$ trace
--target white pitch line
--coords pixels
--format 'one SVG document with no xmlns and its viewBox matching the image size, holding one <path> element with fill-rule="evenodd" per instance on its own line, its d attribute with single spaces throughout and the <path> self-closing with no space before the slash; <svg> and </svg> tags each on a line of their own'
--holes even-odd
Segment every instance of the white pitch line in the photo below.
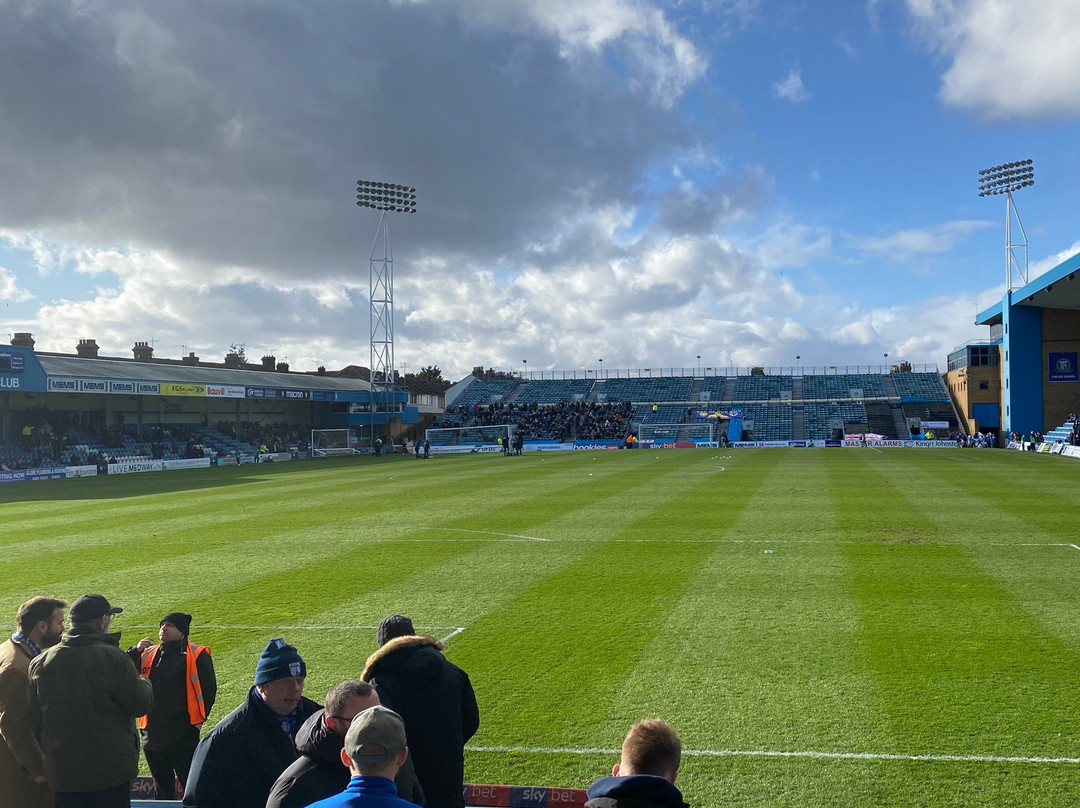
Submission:
<svg viewBox="0 0 1080 808">
<path fill-rule="evenodd" d="M 466 627 L 459 627 L 444 637 L 440 638 L 439 642 L 443 643 L 445 644 L 448 640 L 464 631 Z"/>
<path fill-rule="evenodd" d="M 416 529 L 423 530 L 433 530 L 454 532 L 471 533 L 504 537 L 540 542 L 547 542 L 551 540 L 545 538 L 525 535 L 481 530 L 432 526 L 434 527 L 421 527 Z"/>
<path fill-rule="evenodd" d="M 284 626 L 262 625 L 235 625 L 213 624 L 196 624 L 195 629 L 265 630 L 280 631 L 303 630 L 376 630 L 378 625 L 296 625 Z M 118 624 L 118 628 L 124 629 L 139 628 L 158 628 L 158 624 Z M 416 626 L 416 630 L 437 631 L 456 628 L 451 626 Z M 465 629 L 459 628 L 453 633 L 457 633 Z"/>
<path fill-rule="evenodd" d="M 691 750 L 683 749 L 682 755 L 705 757 L 763 757 L 841 760 L 878 760 L 942 762 L 1080 765 L 1080 758 L 1070 758 L 982 755 L 916 754 L 805 751 L 759 750 Z M 497 753 L 557 754 L 594 755 L 619 755 L 621 750 L 588 747 L 580 748 L 493 746 L 466 746 L 467 751 Z"/>
<path fill-rule="evenodd" d="M 1080 546 L 1079 546 L 1075 544 L 1070 544 L 1069 546 L 1075 549 L 1080 550 Z"/>
</svg>

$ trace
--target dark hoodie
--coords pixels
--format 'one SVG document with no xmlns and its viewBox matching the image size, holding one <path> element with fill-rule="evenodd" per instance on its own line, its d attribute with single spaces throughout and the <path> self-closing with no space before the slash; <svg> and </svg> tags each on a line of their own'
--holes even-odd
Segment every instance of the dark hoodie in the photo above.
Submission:
<svg viewBox="0 0 1080 808">
<path fill-rule="evenodd" d="M 593 783 L 587 791 L 586 808 L 688 808 L 679 789 L 666 778 L 652 775 L 631 775 L 622 777 L 616 776 L 600 778 Z"/>
<path fill-rule="evenodd" d="M 440 641 L 424 636 L 404 636 L 388 641 L 368 658 L 361 678 L 374 686 L 383 705 L 396 711 L 402 717 L 416 773 L 430 806 L 434 808 L 463 808 L 464 745 L 475 733 L 479 725 L 478 707 L 468 674 L 444 658 Z"/>
<path fill-rule="evenodd" d="M 321 710 L 308 718 L 298 731 L 295 740 L 300 756 L 276 779 L 265 808 L 300 808 L 344 791 L 350 780 L 350 771 L 341 761 L 340 755 L 345 740 L 327 727 L 323 719 L 325 711 Z M 425 805 L 423 792 L 417 779 L 410 754 L 394 779 L 399 797 L 418 805 Z"/>
</svg>

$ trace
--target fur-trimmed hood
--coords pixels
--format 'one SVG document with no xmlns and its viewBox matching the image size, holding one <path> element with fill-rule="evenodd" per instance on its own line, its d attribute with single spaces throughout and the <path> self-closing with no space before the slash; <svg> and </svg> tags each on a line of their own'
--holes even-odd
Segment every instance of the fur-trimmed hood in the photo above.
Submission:
<svg viewBox="0 0 1080 808">
<path fill-rule="evenodd" d="M 411 678 L 423 679 L 437 677 L 441 672 L 443 643 L 431 637 L 422 635 L 410 635 L 392 639 L 372 653 L 367 660 L 360 678 L 366 682 L 383 672 L 392 672 Z"/>
</svg>

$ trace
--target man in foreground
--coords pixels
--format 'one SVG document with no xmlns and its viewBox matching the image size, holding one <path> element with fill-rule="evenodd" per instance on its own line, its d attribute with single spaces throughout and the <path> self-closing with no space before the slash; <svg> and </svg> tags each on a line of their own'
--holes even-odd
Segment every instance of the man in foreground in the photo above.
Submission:
<svg viewBox="0 0 1080 808">
<path fill-rule="evenodd" d="M 431 808 L 463 808 L 464 745 L 477 731 L 479 724 L 478 706 L 468 675 L 443 657 L 443 644 L 434 638 L 416 635 L 411 620 L 403 615 L 390 615 L 378 626 L 377 639 L 380 646 L 368 659 L 361 678 L 374 686 L 383 705 L 397 712 L 405 724 L 417 776 Z"/>
<path fill-rule="evenodd" d="M 416 808 L 413 804 L 398 797 L 393 779 L 408 755 L 404 723 L 395 712 L 380 706 L 374 706 L 354 717 L 345 738 L 340 760 L 348 766 L 352 776 L 344 792 L 313 804 L 310 808 Z"/>
<path fill-rule="evenodd" d="M 107 633 L 113 615 L 123 611 L 98 594 L 79 596 L 69 611 L 71 626 L 59 643 L 32 660 L 29 667 L 31 713 L 41 737 L 47 782 L 55 792 L 55 808 L 92 806 L 96 808 L 130 808 L 130 782 L 138 773 L 139 739 L 134 718 L 149 712 L 153 705 L 152 684 L 138 673 L 130 658 L 119 648 L 120 633 Z"/>
<path fill-rule="evenodd" d="M 306 675 L 306 665 L 294 647 L 277 638 L 269 642 L 258 661 L 254 683 L 245 702 L 223 719 L 198 745 L 193 760 L 183 804 L 192 808 L 263 808 L 276 779 L 297 757 L 293 739 L 301 724 L 320 709 L 320 705 L 302 696 Z"/>
<path fill-rule="evenodd" d="M 612 776 L 598 779 L 587 790 L 586 808 L 688 808 L 679 789 L 674 785 L 681 761 L 681 742 L 673 729 L 662 719 L 647 719 L 634 723 L 622 745 L 620 762 L 613 767 Z"/>
<path fill-rule="evenodd" d="M 328 692 L 324 709 L 311 716 L 297 732 L 295 745 L 301 756 L 277 778 L 265 808 L 300 808 L 342 792 L 351 778 L 348 766 L 342 762 L 341 754 L 352 719 L 361 712 L 380 704 L 378 695 L 370 684 L 352 678 L 336 685 Z M 411 758 L 407 757 L 394 779 L 398 795 L 418 805 L 425 805 L 423 792 L 416 777 Z"/>
<path fill-rule="evenodd" d="M 176 779 L 186 788 L 193 755 L 199 741 L 199 730 L 213 706 L 216 695 L 216 677 L 208 647 L 193 644 L 188 639 L 192 616 L 181 612 L 171 612 L 163 617 L 159 625 L 160 644 L 155 646 L 150 638 L 145 638 L 132 650 L 141 675 L 149 678 L 153 686 L 154 706 L 152 711 L 138 720 L 143 739 L 143 750 L 155 785 L 155 798 L 159 800 L 174 800 Z"/>
<path fill-rule="evenodd" d="M 17 631 L 0 646 L 0 806 L 19 806 L 23 808 L 52 808 L 54 801 L 53 793 L 46 784 L 43 753 L 34 734 L 29 705 L 29 684 L 28 671 L 31 660 L 60 641 L 63 631 L 63 610 L 66 605 L 63 601 L 45 597 L 37 597 L 23 604 L 17 612 Z"/>
</svg>

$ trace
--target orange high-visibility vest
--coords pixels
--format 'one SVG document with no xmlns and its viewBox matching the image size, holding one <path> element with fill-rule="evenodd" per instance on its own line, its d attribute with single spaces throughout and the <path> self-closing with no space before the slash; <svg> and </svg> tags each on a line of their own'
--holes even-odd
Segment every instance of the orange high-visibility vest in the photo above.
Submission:
<svg viewBox="0 0 1080 808">
<path fill-rule="evenodd" d="M 197 657 L 204 652 L 209 652 L 209 648 L 188 642 L 186 650 L 186 677 L 187 705 L 190 723 L 196 725 L 203 723 L 207 718 L 201 686 L 197 670 Z M 161 646 L 157 645 L 143 652 L 140 675 L 148 677 Z M 140 729 L 147 729 L 149 714 L 137 718 L 137 724 Z"/>
</svg>

